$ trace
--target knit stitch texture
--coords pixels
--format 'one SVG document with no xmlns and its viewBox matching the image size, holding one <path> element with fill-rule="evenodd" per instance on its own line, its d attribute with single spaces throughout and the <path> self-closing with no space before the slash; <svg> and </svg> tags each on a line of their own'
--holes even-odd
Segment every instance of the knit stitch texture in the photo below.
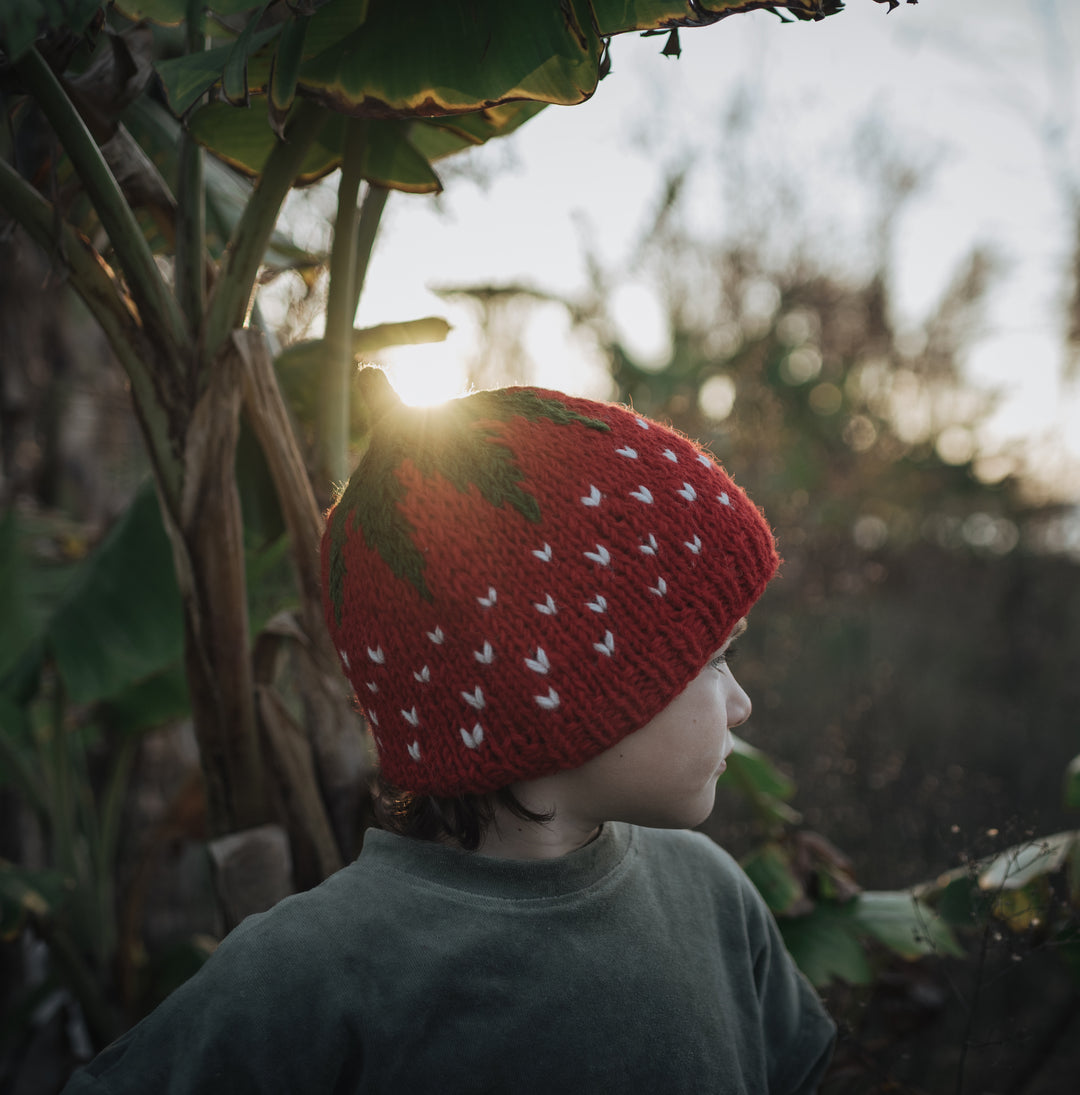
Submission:
<svg viewBox="0 0 1080 1095">
<path fill-rule="evenodd" d="M 512 388 L 477 393 L 431 410 L 395 407 L 376 422 L 368 448 L 328 521 L 321 554 L 327 625 L 373 732 L 385 778 L 403 789 L 439 795 L 483 792 L 581 765 L 651 720 L 700 672 L 763 591 L 779 562 L 770 528 L 754 504 L 706 452 L 685 437 L 626 408 L 534 388 Z"/>
</svg>

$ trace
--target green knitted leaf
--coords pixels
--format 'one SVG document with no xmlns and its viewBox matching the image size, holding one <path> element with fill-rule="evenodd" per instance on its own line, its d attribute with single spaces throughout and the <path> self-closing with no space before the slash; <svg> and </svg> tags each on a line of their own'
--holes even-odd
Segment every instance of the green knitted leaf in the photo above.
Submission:
<svg viewBox="0 0 1080 1095">
<path fill-rule="evenodd" d="M 517 416 L 532 422 L 542 418 L 562 427 L 576 423 L 593 430 L 610 431 L 606 422 L 577 413 L 558 401 L 525 389 L 508 389 L 478 393 L 429 411 L 402 408 L 382 417 L 363 459 L 340 500 L 331 524 L 329 591 L 337 625 L 341 623 L 345 574 L 344 543 L 358 528 L 398 578 L 409 581 L 426 601 L 434 598 L 425 578 L 425 558 L 413 541 L 414 530 L 400 508 L 408 491 L 394 472 L 407 457 L 427 480 L 438 473 L 463 494 L 473 485 L 493 508 L 513 508 L 534 525 L 541 521 L 540 504 L 521 485 L 524 475 L 514 458 L 513 451 L 501 436 L 501 424 Z"/>
</svg>

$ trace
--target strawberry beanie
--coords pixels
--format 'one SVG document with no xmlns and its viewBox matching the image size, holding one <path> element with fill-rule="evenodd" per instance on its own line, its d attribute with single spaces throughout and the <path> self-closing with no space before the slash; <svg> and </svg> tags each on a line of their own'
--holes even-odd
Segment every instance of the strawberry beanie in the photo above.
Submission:
<svg viewBox="0 0 1080 1095">
<path fill-rule="evenodd" d="M 484 792 L 579 766 L 652 720 L 700 673 L 764 589 L 779 563 L 770 528 L 754 504 L 705 451 L 683 436 L 626 408 L 530 387 L 478 392 L 431 410 L 392 405 L 375 420 L 365 453 L 329 517 L 321 549 L 326 624 L 373 733 L 385 778 L 400 789 L 442 796 Z"/>
</svg>

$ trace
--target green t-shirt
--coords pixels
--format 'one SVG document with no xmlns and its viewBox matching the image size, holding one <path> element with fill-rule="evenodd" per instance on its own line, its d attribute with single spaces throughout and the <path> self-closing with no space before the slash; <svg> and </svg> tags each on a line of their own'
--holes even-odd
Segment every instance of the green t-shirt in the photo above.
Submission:
<svg viewBox="0 0 1080 1095">
<path fill-rule="evenodd" d="M 608 824 L 594 842 L 563 858 L 535 861 L 499 860 L 373 830 L 359 859 L 312 891 L 284 900 L 267 913 L 250 917 L 228 936 L 201 971 L 73 1078 L 64 1095 L 285 1092 L 404 1093 L 731 1093 L 787 1095 L 815 1091 L 831 1052 L 835 1027 L 786 952 L 768 908 L 730 856 L 701 834 Z"/>
</svg>

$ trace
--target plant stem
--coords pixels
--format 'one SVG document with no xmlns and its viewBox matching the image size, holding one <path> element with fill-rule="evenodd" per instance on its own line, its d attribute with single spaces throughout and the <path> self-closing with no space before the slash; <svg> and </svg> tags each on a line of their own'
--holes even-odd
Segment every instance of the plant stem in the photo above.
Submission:
<svg viewBox="0 0 1080 1095">
<path fill-rule="evenodd" d="M 70 158 L 109 239 L 132 295 L 138 306 L 140 320 L 154 340 L 160 342 L 169 367 L 180 373 L 192 340 L 176 301 L 165 284 L 133 212 L 88 129 L 50 67 L 33 47 L 13 67 L 49 121 Z"/>
<path fill-rule="evenodd" d="M 352 287 L 353 301 L 350 315 L 354 317 L 359 304 L 377 232 L 390 191 L 385 187 L 369 184 L 368 188 L 361 206 L 360 217 L 356 235 L 356 256 Z"/>
<path fill-rule="evenodd" d="M 350 379 L 353 367 L 352 336 L 355 302 L 353 284 L 356 262 L 358 213 L 357 204 L 366 144 L 366 126 L 362 120 L 352 118 L 347 122 L 343 164 L 338 189 L 338 204 L 330 262 L 330 279 L 325 328 L 325 359 L 319 380 L 318 407 L 316 430 L 317 460 L 316 477 L 321 486 L 346 479 L 349 414 Z"/>
<path fill-rule="evenodd" d="M 285 139 L 276 143 L 229 242 L 223 264 L 208 303 L 205 328 L 204 353 L 206 362 L 212 361 L 232 329 L 244 325 L 260 264 L 274 229 L 281 206 L 300 170 L 308 150 L 326 121 L 327 113 L 317 105 L 305 100 L 296 105 L 285 129 Z M 204 375 L 200 380 L 200 387 L 206 383 Z"/>
<path fill-rule="evenodd" d="M 204 253 L 206 216 L 203 170 L 203 151 L 185 127 L 181 134 L 178 179 L 178 218 L 175 263 L 176 296 L 192 332 L 200 332 L 204 318 L 206 286 Z M 203 6 L 201 0 L 189 0 L 186 22 L 186 49 L 189 54 L 204 51 L 206 44 L 203 22 Z"/>
<path fill-rule="evenodd" d="M 54 261 L 65 266 L 73 286 L 99 324 L 129 379 L 134 404 L 141 423 L 157 479 L 172 505 L 179 498 L 180 470 L 172 443 L 169 411 L 152 370 L 157 358 L 156 349 L 139 323 L 133 307 L 100 256 L 83 236 L 55 216 L 54 208 L 7 163 L 0 160 L 0 204 Z"/>
</svg>

